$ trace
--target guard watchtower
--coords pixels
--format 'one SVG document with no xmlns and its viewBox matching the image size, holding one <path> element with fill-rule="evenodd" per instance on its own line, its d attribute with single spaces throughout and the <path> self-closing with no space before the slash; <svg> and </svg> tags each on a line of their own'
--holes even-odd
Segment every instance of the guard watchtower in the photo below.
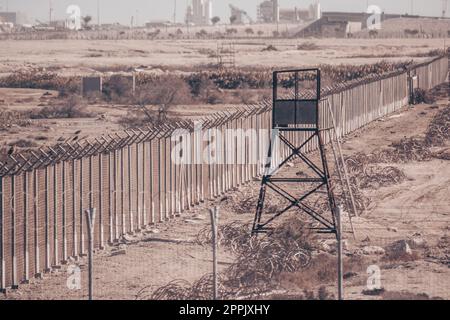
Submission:
<svg viewBox="0 0 450 320">
<path fill-rule="evenodd" d="M 321 233 L 336 233 L 336 223 L 335 214 L 337 209 L 324 147 L 322 132 L 330 128 L 320 128 L 321 76 L 321 69 L 299 69 L 295 70 L 277 71 L 273 73 L 273 102 L 271 139 L 264 171 L 253 227 L 253 234 L 265 233 L 273 229 L 269 225 L 276 219 L 288 211 L 293 210 L 297 213 L 305 213 L 315 221 L 313 229 Z M 280 169 L 296 158 L 301 160 L 304 170 L 290 175 L 280 171 Z M 281 198 L 282 203 L 286 202 L 286 206 L 280 210 L 273 211 L 273 206 L 267 205 L 269 192 Z M 315 146 L 318 150 L 319 155 L 313 162 L 312 157 L 308 152 Z M 280 148 L 284 144 L 287 148 Z M 274 200 L 271 195 L 269 199 Z"/>
</svg>

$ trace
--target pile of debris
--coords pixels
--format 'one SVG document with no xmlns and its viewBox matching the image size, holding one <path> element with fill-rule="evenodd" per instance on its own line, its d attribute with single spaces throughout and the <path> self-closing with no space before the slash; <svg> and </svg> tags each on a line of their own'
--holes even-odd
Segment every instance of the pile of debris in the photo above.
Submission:
<svg viewBox="0 0 450 320">
<path fill-rule="evenodd" d="M 429 125 L 428 129 L 426 134 L 425 141 L 429 146 L 439 146 L 443 145 L 446 141 L 450 140 L 450 105 L 441 110 L 434 118 Z"/>
</svg>

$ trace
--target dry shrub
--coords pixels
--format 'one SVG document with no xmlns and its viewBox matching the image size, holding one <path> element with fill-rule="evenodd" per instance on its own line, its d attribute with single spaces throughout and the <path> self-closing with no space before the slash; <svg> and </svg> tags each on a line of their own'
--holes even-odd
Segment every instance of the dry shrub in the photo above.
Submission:
<svg viewBox="0 0 450 320">
<path fill-rule="evenodd" d="M 428 145 L 433 146 L 439 146 L 443 145 L 446 141 L 450 140 L 450 106 L 447 107 L 439 111 L 433 119 L 429 125 L 426 134 L 425 141 Z"/>
<path fill-rule="evenodd" d="M 306 51 L 308 51 L 319 50 L 320 48 L 316 43 L 307 41 L 297 45 L 297 50 Z"/>
<path fill-rule="evenodd" d="M 31 121 L 25 117 L 25 114 L 20 112 L 8 110 L 0 110 L 0 131 L 3 131 L 8 130 L 15 126 L 22 127 L 23 127 L 31 125 Z"/>
<path fill-rule="evenodd" d="M 79 96 L 72 95 L 64 100 L 61 105 L 55 106 L 48 106 L 38 110 L 33 111 L 30 116 L 31 119 L 51 119 L 74 118 L 87 118 L 94 117 L 95 115 L 87 111 L 85 107 L 81 105 L 83 102 Z"/>
<path fill-rule="evenodd" d="M 366 289 L 362 291 L 362 294 L 368 296 L 379 296 L 385 293 L 385 289 L 383 288 L 376 288 L 374 289 Z"/>
<path fill-rule="evenodd" d="M 446 235 L 446 236 L 441 237 L 439 241 L 435 247 L 430 247 L 426 249 L 425 255 L 429 258 L 435 259 L 436 260 L 445 265 L 450 266 L 450 236 Z"/>
<path fill-rule="evenodd" d="M 415 88 L 413 94 L 413 100 L 415 104 L 419 104 L 423 103 L 428 104 L 432 104 L 436 101 L 434 97 L 431 93 L 431 91 L 429 91 L 419 88 Z"/>
<path fill-rule="evenodd" d="M 278 294 L 272 295 L 267 298 L 270 300 L 309 300 L 309 301 L 316 300 L 335 300 L 335 296 L 327 290 L 327 288 L 323 286 L 321 286 L 316 292 L 312 290 L 305 290 L 300 294 L 291 295 L 287 294 Z"/>
<path fill-rule="evenodd" d="M 55 90 L 59 91 L 61 96 L 64 96 L 70 93 L 74 93 L 79 91 L 80 77 L 64 77 L 52 72 L 49 72 L 42 69 L 33 69 L 31 70 L 19 70 L 6 77 L 0 78 L 0 87 L 15 88 L 29 88 L 34 89 Z"/>
<path fill-rule="evenodd" d="M 49 137 L 45 136 L 37 135 L 39 136 L 28 136 L 29 139 L 33 139 L 37 141 L 45 141 L 49 139 Z"/>
<path fill-rule="evenodd" d="M 419 294 L 403 291 L 385 291 L 381 293 L 383 300 L 436 300 L 443 300 L 443 298 L 439 297 L 430 297 L 428 294 L 424 293 L 419 293 Z"/>
<path fill-rule="evenodd" d="M 140 110 L 128 110 L 126 115 L 121 117 L 118 121 L 118 125 L 119 124 L 126 129 L 130 129 L 143 127 L 149 125 L 151 122 L 147 116 L 146 117 L 145 113 Z"/>
<path fill-rule="evenodd" d="M 298 288 L 308 290 L 324 283 L 331 283 L 337 281 L 337 257 L 329 254 L 323 253 L 313 257 L 309 266 L 300 272 L 290 273 L 283 273 L 281 279 L 282 284 L 289 285 L 289 286 L 293 285 Z M 350 273 L 355 274 L 359 273 L 365 270 L 366 264 L 363 257 L 357 256 L 353 256 L 349 257 L 344 257 L 344 263 L 346 275 Z"/>
<path fill-rule="evenodd" d="M 400 251 L 393 251 L 383 256 L 382 260 L 386 262 L 392 263 L 403 262 L 407 262 L 416 261 L 420 259 L 420 256 L 418 252 L 414 251 L 410 254 Z"/>
<path fill-rule="evenodd" d="M 278 51 L 278 50 L 275 46 L 271 45 L 268 45 L 268 46 L 262 49 L 261 51 L 265 52 L 266 51 Z"/>
<path fill-rule="evenodd" d="M 146 83 L 138 87 L 134 96 L 134 103 L 141 106 L 150 105 L 162 105 L 169 106 L 179 104 L 189 105 L 193 103 L 192 95 L 188 84 L 180 78 L 170 76 L 166 76 L 146 82 Z"/>
<path fill-rule="evenodd" d="M 9 143 L 8 145 L 10 146 L 14 146 L 20 148 L 32 148 L 37 147 L 37 144 L 33 141 L 25 139 L 20 139 Z"/>
<path fill-rule="evenodd" d="M 123 104 L 128 104 L 132 101 L 133 97 L 133 81 L 131 78 L 118 75 L 114 75 L 116 76 L 112 76 L 104 82 L 103 89 L 102 88 L 104 98 L 108 101 L 111 102 Z"/>
</svg>

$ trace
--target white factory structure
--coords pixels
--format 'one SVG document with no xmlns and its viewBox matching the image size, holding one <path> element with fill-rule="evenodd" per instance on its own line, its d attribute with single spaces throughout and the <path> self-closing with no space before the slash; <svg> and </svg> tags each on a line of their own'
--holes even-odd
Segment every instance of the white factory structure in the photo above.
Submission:
<svg viewBox="0 0 450 320">
<path fill-rule="evenodd" d="M 212 0 L 192 0 L 191 5 L 188 5 L 186 13 L 186 23 L 190 24 L 199 25 L 208 25 L 212 24 L 211 20 L 213 16 L 212 9 Z"/>
<path fill-rule="evenodd" d="M 296 7 L 292 8 L 280 8 L 279 4 L 279 0 L 264 0 L 257 6 L 257 18 L 258 22 L 265 23 L 291 22 L 308 21 L 312 21 L 317 20 L 321 18 L 321 7 L 319 2 L 317 1 L 306 9 Z"/>
</svg>

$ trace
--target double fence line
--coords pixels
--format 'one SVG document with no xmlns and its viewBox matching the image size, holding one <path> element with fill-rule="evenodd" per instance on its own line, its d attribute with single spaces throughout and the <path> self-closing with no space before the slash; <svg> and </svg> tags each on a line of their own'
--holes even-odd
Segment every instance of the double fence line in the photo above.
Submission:
<svg viewBox="0 0 450 320">
<path fill-rule="evenodd" d="M 140 231 L 150 225 L 167 221 L 205 200 L 212 200 L 261 176 L 270 138 L 271 118 L 271 102 L 265 101 L 257 105 L 243 108 L 231 113 L 221 113 L 204 118 L 200 132 L 192 122 L 180 122 L 175 126 L 165 125 L 107 136 L 81 143 L 68 143 L 13 156 L 5 163 L 0 163 L 0 289 L 16 287 L 73 259 L 87 254 L 88 240 L 88 229 L 84 211 L 95 207 L 97 211 L 94 245 L 100 249 L 117 241 L 126 234 Z M 341 137 L 401 108 L 409 103 L 411 77 L 416 75 L 419 88 L 430 89 L 446 81 L 448 70 L 448 57 L 439 57 L 408 70 L 338 85 L 332 88 L 325 88 L 323 94 L 330 102 L 337 124 L 337 132 Z M 320 106 L 321 122 L 322 127 L 330 127 L 331 123 L 327 102 L 323 101 Z M 189 154 L 192 161 L 178 163 L 172 159 L 175 150 L 182 144 L 186 147 L 180 152 Z M 291 141 L 300 142 L 306 139 L 305 134 L 291 132 Z M 311 142 L 307 147 L 308 152 L 315 150 L 317 145 Z M 285 157 L 289 151 L 281 146 L 280 156 Z M 219 156 L 230 161 L 212 161 Z M 205 150 L 203 155 L 197 150 Z"/>
</svg>

